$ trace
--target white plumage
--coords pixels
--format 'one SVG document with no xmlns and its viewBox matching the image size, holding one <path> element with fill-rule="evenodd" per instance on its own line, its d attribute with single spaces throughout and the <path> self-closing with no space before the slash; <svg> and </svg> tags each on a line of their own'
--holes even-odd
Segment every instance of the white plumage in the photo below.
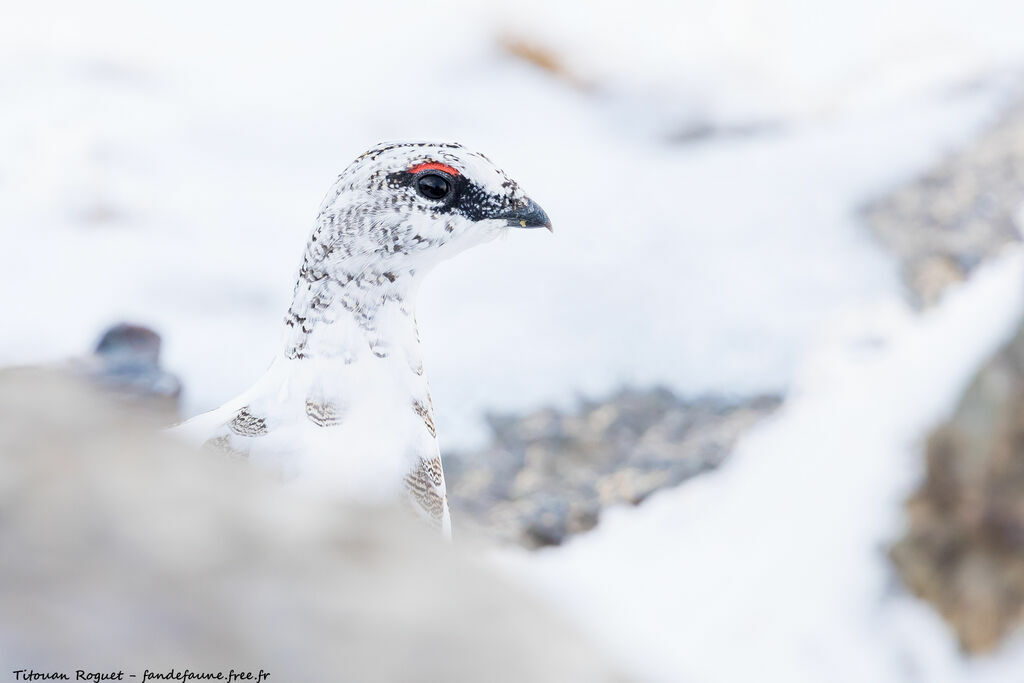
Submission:
<svg viewBox="0 0 1024 683">
<path fill-rule="evenodd" d="M 436 263 L 469 247 L 493 239 L 509 228 L 552 227 L 545 213 L 485 157 L 454 143 L 397 143 L 379 145 L 359 157 L 338 178 L 325 198 L 308 242 L 285 323 L 283 348 L 264 375 L 246 392 L 217 409 L 194 418 L 176 428 L 181 435 L 272 469 L 284 477 L 344 498 L 372 502 L 406 495 L 419 513 L 450 535 L 450 518 L 429 388 L 424 369 L 414 311 L 416 291 L 423 277 Z"/>
</svg>

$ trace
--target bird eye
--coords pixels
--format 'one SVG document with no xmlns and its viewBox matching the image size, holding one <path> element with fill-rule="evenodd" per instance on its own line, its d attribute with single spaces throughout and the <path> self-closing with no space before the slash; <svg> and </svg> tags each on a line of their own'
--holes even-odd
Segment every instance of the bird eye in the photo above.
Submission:
<svg viewBox="0 0 1024 683">
<path fill-rule="evenodd" d="M 451 186 L 448 180 L 439 174 L 429 173 L 421 175 L 416 182 L 418 191 L 424 196 L 430 199 L 439 200 L 443 198 L 450 192 Z"/>
</svg>

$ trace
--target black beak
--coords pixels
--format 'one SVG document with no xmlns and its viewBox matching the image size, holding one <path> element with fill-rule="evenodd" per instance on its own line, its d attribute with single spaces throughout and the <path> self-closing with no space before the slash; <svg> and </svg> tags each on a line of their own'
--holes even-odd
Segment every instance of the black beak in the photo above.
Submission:
<svg viewBox="0 0 1024 683">
<path fill-rule="evenodd" d="M 527 199 L 526 204 L 522 207 L 514 211 L 503 213 L 494 218 L 506 219 L 509 226 L 523 228 L 546 228 L 553 233 L 551 221 L 543 209 L 532 200 Z"/>
</svg>

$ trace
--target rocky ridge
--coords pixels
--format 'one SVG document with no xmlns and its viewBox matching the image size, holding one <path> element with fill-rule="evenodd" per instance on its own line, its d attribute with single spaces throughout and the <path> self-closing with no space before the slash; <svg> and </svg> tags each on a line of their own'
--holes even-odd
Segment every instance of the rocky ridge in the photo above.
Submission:
<svg viewBox="0 0 1024 683">
<path fill-rule="evenodd" d="M 982 366 L 963 395 L 952 416 L 936 427 L 925 441 L 925 477 L 906 503 L 906 528 L 889 552 L 896 570 L 907 588 L 933 605 L 955 632 L 963 649 L 971 654 L 993 650 L 1024 621 L 1024 324 L 1016 337 Z M 899 258 L 910 300 L 921 309 L 935 304 L 949 286 L 967 278 L 974 269 L 1009 244 L 1020 240 L 1021 208 L 1024 204 L 1024 100 L 1007 108 L 997 122 L 963 149 L 951 155 L 927 173 L 864 209 L 866 223 L 878 239 Z"/>
<path fill-rule="evenodd" d="M 445 469 L 454 522 L 472 526 L 496 538 L 533 547 L 559 544 L 569 535 L 586 531 L 597 525 L 602 510 L 611 505 L 638 504 L 660 489 L 671 487 L 721 464 L 741 434 L 773 411 L 782 401 L 776 396 L 728 399 L 719 397 L 684 399 L 663 388 L 645 390 L 627 389 L 601 401 L 583 401 L 575 411 L 543 409 L 521 416 L 489 416 L 493 439 L 489 446 L 477 452 L 445 454 Z"/>
</svg>

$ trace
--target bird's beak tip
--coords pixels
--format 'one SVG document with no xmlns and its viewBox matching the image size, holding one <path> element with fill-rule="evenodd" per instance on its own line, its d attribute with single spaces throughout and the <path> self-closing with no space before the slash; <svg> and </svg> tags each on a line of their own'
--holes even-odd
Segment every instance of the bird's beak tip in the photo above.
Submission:
<svg viewBox="0 0 1024 683">
<path fill-rule="evenodd" d="M 521 228 L 546 228 L 551 232 L 553 232 L 552 224 L 549 218 L 542 208 L 531 200 L 527 200 L 526 205 L 511 213 L 502 214 L 500 217 L 507 220 L 509 226 Z"/>
<path fill-rule="evenodd" d="M 546 228 L 549 232 L 553 233 L 553 226 L 549 220 L 539 225 L 529 225 L 525 219 L 519 220 L 519 226 L 523 228 L 534 227 L 541 227 Z"/>
</svg>

